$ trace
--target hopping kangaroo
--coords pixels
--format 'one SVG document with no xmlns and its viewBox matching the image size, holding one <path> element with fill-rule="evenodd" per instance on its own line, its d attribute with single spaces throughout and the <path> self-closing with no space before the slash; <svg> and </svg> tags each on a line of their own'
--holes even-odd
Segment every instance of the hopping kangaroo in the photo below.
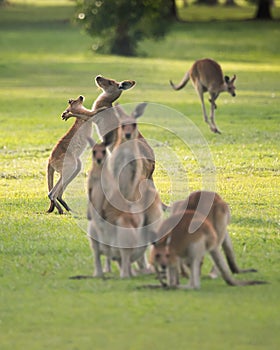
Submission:
<svg viewBox="0 0 280 350">
<path fill-rule="evenodd" d="M 97 118 L 99 112 L 111 107 L 113 102 L 121 95 L 122 91 L 129 89 L 135 85 L 135 81 L 127 81 L 119 82 L 99 76 L 95 79 L 97 85 L 102 89 L 102 92 L 94 103 L 92 110 L 87 110 L 90 113 L 85 117 L 84 113 L 81 119 L 77 117 L 73 125 L 69 130 L 58 142 L 53 149 L 48 161 L 47 172 L 47 176 L 50 204 L 48 212 L 52 212 L 56 206 L 61 215 L 63 210 L 60 204 L 68 211 L 70 210 L 67 204 L 62 198 L 63 193 L 68 184 L 77 176 L 81 169 L 81 162 L 80 157 L 87 145 L 87 139 L 92 135 L 92 121 L 98 124 L 105 125 L 101 117 Z M 69 100 L 69 108 L 62 114 L 62 118 L 66 120 L 71 117 L 76 116 L 70 111 L 80 111 L 84 99 L 81 95 L 77 100 Z M 60 175 L 59 179 L 54 187 L 54 174 L 56 170 Z M 114 131 L 105 136 L 109 138 L 114 137 Z M 96 120 L 88 120 L 95 115 Z M 83 113 L 86 109 L 83 106 Z M 100 114 L 104 117 L 103 113 Z"/>
<path fill-rule="evenodd" d="M 182 80 L 178 85 L 174 85 L 172 81 L 170 81 L 171 86 L 176 90 L 180 90 L 182 88 L 188 83 L 189 79 L 191 79 L 192 83 L 200 98 L 202 106 L 204 118 L 205 122 L 209 124 L 211 130 L 216 133 L 220 133 L 215 123 L 215 118 L 214 114 L 217 107 L 215 101 L 218 97 L 220 93 L 226 91 L 233 96 L 236 96 L 234 82 L 236 78 L 235 74 L 231 80 L 228 76 L 223 76 L 222 70 L 219 64 L 215 61 L 208 58 L 204 58 L 196 61 L 185 75 Z M 210 118 L 210 122 L 209 122 L 205 106 L 203 94 L 208 91 L 210 95 L 211 111 Z"/>
<path fill-rule="evenodd" d="M 151 252 L 151 261 L 167 269 L 167 285 L 171 287 L 177 287 L 179 283 L 178 265 L 181 258 L 190 269 L 190 280 L 188 285 L 181 288 L 190 289 L 200 289 L 200 272 L 203 259 L 206 253 L 209 252 L 214 262 L 220 271 L 223 278 L 229 286 L 242 286 L 260 284 L 266 283 L 262 281 L 241 281 L 233 278 L 221 253 L 219 247 L 219 243 L 220 239 L 215 229 L 211 224 L 210 220 L 206 219 L 204 215 L 201 216 L 197 211 L 186 210 L 182 213 L 172 214 L 169 218 L 164 221 L 159 229 L 158 234 L 161 239 L 155 243 Z"/>
</svg>

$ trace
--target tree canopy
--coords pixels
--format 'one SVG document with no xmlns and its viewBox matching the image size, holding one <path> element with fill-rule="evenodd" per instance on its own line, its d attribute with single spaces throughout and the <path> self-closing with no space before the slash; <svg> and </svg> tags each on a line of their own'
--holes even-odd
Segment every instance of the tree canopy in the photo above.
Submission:
<svg viewBox="0 0 280 350">
<path fill-rule="evenodd" d="M 77 0 L 77 18 L 84 28 L 94 39 L 93 49 L 100 52 L 123 55 L 134 55 L 139 41 L 146 37 L 157 38 L 163 37 L 168 28 L 172 15 L 172 9 L 174 12 L 174 1 L 170 0 L 100 0 L 95 1 L 85 0 Z"/>
</svg>

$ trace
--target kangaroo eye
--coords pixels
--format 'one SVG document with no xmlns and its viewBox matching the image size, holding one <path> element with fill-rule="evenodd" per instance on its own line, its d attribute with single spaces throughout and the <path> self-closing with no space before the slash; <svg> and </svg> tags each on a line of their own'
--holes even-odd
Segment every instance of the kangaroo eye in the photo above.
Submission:
<svg viewBox="0 0 280 350">
<path fill-rule="evenodd" d="M 155 255 L 155 258 L 158 259 L 162 256 L 158 253 L 158 254 Z"/>
</svg>

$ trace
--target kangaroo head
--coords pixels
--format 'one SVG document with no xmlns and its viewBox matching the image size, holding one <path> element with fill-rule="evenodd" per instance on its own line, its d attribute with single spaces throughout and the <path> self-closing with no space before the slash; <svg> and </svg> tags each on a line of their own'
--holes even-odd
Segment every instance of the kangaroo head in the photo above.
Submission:
<svg viewBox="0 0 280 350">
<path fill-rule="evenodd" d="M 97 143 L 93 146 L 92 151 L 92 158 L 93 162 L 95 162 L 100 165 L 102 165 L 103 164 L 106 157 L 107 152 L 106 151 L 106 147 L 104 143 L 103 142 L 101 143 Z"/>
<path fill-rule="evenodd" d="M 147 105 L 147 103 L 139 103 L 135 108 L 130 115 L 126 113 L 126 111 L 118 104 L 115 105 L 115 110 L 120 121 L 122 132 L 122 139 L 125 140 L 134 139 L 138 137 L 137 121 L 136 119 L 143 115 L 145 109 Z"/>
<path fill-rule="evenodd" d="M 68 101 L 69 105 L 66 110 L 62 113 L 62 119 L 66 120 L 71 116 L 73 116 L 75 112 L 78 113 L 80 112 L 83 107 L 83 103 L 85 99 L 84 96 L 80 95 L 77 99 L 69 99 Z"/>
<path fill-rule="evenodd" d="M 157 242 L 152 244 L 150 255 L 150 263 L 158 269 L 165 270 L 167 267 L 169 263 L 170 255 L 169 251 L 169 247 L 164 244 L 160 243 L 162 242 Z"/>
<path fill-rule="evenodd" d="M 134 120 L 134 119 L 129 120 L 129 119 L 125 121 L 124 120 L 121 124 L 122 132 L 122 138 L 125 140 L 136 139 L 137 137 L 137 124 Z"/>
<path fill-rule="evenodd" d="M 231 80 L 228 76 L 225 76 L 224 79 L 227 86 L 227 91 L 234 97 L 236 96 L 234 82 L 236 80 L 236 76 L 235 74 Z"/>
<path fill-rule="evenodd" d="M 110 79 L 103 77 L 99 74 L 95 79 L 96 85 L 102 89 L 105 92 L 109 94 L 121 94 L 123 90 L 127 90 L 133 87 L 136 83 L 135 81 L 131 80 L 125 80 L 121 82 L 117 82 L 116 80 Z"/>
</svg>

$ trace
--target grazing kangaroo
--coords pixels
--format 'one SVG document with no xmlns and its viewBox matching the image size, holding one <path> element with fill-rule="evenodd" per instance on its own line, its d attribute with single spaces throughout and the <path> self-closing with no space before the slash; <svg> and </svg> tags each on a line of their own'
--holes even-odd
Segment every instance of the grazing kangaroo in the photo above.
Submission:
<svg viewBox="0 0 280 350">
<path fill-rule="evenodd" d="M 257 272 L 255 268 L 243 269 L 239 268 L 236 261 L 234 251 L 229 233 L 228 232 L 227 227 L 230 221 L 230 210 L 228 205 L 217 193 L 208 191 L 197 191 L 190 194 L 188 198 L 185 200 L 175 202 L 171 208 L 171 213 L 179 213 L 188 210 L 198 211 L 202 215 L 209 220 L 216 231 L 219 245 L 221 244 L 231 271 L 231 272 L 236 274 L 252 272 Z M 214 267 L 211 273 L 212 277 L 216 277 L 215 274 L 216 271 Z"/>
<path fill-rule="evenodd" d="M 211 130 L 216 133 L 220 133 L 215 123 L 215 118 L 214 114 L 217 107 L 215 101 L 218 97 L 220 93 L 226 91 L 233 96 L 236 96 L 234 82 L 236 78 L 235 74 L 231 80 L 228 76 L 223 77 L 223 73 L 220 65 L 215 61 L 208 58 L 204 58 L 196 61 L 185 75 L 182 80 L 178 85 L 174 85 L 172 81 L 169 81 L 174 90 L 179 90 L 187 84 L 190 78 L 200 98 L 202 106 L 204 118 L 205 122 L 209 124 Z M 208 91 L 210 95 L 211 111 L 210 118 L 210 122 L 209 122 L 204 102 L 203 94 Z"/>
<path fill-rule="evenodd" d="M 121 95 L 123 91 L 129 89 L 135 85 L 135 81 L 127 81 L 119 82 L 99 76 L 95 79 L 97 85 L 102 89 L 102 92 L 94 103 L 89 115 L 85 118 L 76 118 L 75 122 L 69 130 L 58 142 L 53 149 L 48 161 L 47 172 L 47 176 L 49 195 L 51 203 L 48 212 L 52 212 L 56 206 L 58 210 L 59 214 L 63 214 L 63 210 L 60 204 L 68 211 L 71 209 L 62 198 L 63 193 L 68 184 L 77 176 L 81 169 L 81 162 L 80 157 L 87 145 L 87 140 L 92 134 L 92 120 L 88 120 L 93 116 L 97 117 L 98 113 L 108 108 L 112 107 L 112 103 Z M 69 108 L 62 114 L 62 118 L 66 120 L 70 117 L 74 116 L 70 111 L 80 110 L 84 99 L 81 95 L 77 100 L 69 100 Z M 115 137 L 116 130 L 115 130 L 105 135 L 107 143 L 112 141 L 110 139 Z M 104 125 L 103 112 L 101 117 L 97 118 L 93 121 L 97 124 Z M 55 171 L 59 173 L 60 177 L 54 187 L 53 185 Z"/>
<path fill-rule="evenodd" d="M 209 252 L 214 262 L 220 271 L 223 278 L 229 286 L 242 286 L 260 284 L 266 283 L 262 281 L 241 281 L 233 278 L 221 253 L 219 247 L 219 238 L 217 233 L 210 221 L 196 211 L 186 210 L 182 213 L 172 214 L 169 218 L 164 221 L 158 231 L 158 237 L 161 237 L 159 241 L 154 243 L 151 253 L 150 260 L 156 264 L 167 270 L 167 285 L 170 287 L 177 287 L 179 283 L 178 265 L 181 259 L 189 266 L 191 274 L 189 284 L 181 288 L 190 289 L 200 289 L 200 272 L 203 259 L 206 253 Z M 195 227 L 194 231 L 191 226 Z"/>
</svg>

